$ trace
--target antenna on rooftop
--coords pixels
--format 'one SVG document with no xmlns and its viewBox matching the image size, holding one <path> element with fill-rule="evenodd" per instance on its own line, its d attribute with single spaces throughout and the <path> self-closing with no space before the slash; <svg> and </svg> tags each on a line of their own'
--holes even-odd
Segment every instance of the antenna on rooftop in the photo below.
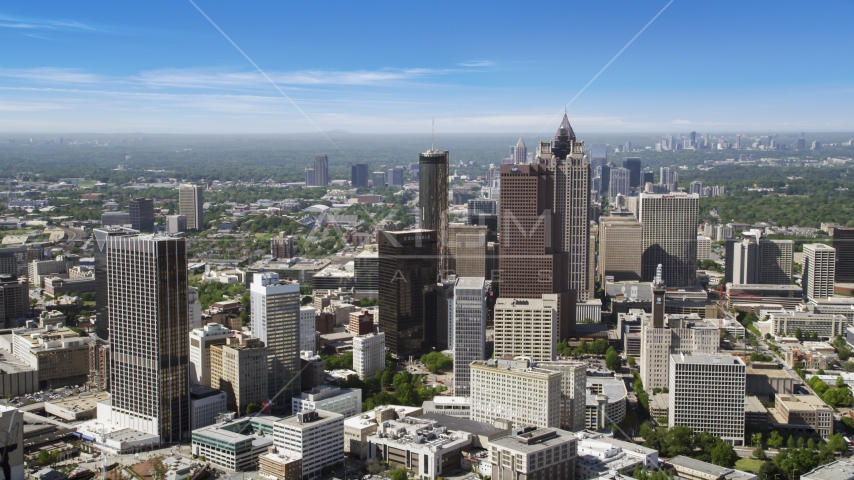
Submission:
<svg viewBox="0 0 854 480">
<path fill-rule="evenodd" d="M 431 127 L 431 151 L 435 149 L 434 145 L 435 141 L 435 120 L 433 117 Z"/>
</svg>

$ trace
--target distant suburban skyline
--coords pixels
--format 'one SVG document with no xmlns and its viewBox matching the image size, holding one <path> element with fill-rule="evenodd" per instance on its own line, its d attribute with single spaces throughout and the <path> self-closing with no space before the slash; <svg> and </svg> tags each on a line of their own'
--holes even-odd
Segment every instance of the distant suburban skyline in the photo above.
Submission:
<svg viewBox="0 0 854 480">
<path fill-rule="evenodd" d="M 418 133 L 429 131 L 434 118 L 436 132 L 553 132 L 564 107 L 669 1 L 630 2 L 224 2 L 194 1 L 294 102 L 288 100 L 188 1 L 118 2 L 21 2 L 4 4 L 0 16 L 0 132 L 290 133 L 342 130 L 357 133 Z M 703 2 L 676 0 L 567 108 L 576 133 L 627 132 L 854 131 L 854 68 L 850 60 L 850 20 L 854 14 L 854 2 Z"/>
</svg>

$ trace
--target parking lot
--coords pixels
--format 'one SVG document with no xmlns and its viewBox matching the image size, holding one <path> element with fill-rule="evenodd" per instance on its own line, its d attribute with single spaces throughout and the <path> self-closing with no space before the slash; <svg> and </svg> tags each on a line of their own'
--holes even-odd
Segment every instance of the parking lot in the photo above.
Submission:
<svg viewBox="0 0 854 480">
<path fill-rule="evenodd" d="M 81 391 L 82 385 L 73 385 L 51 390 L 44 390 L 33 393 L 15 397 L 5 402 L 8 405 L 20 408 L 29 404 L 36 403 L 60 400 L 77 394 Z"/>
</svg>

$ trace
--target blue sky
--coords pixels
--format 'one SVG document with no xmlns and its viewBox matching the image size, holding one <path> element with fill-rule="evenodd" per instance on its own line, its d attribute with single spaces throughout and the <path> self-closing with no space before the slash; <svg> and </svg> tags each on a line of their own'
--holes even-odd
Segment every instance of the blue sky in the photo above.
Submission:
<svg viewBox="0 0 854 480">
<path fill-rule="evenodd" d="M 326 130 L 377 133 L 427 132 L 434 117 L 437 132 L 536 132 L 552 130 L 563 107 L 668 1 L 512 2 L 234 2 L 198 0 L 197 4 L 306 113 L 302 116 L 188 1 L 88 2 L 5 2 L 0 10 L 0 132 L 294 133 Z M 679 132 L 854 131 L 854 68 L 851 30 L 854 2 L 757 2 L 676 0 L 568 108 L 577 132 Z"/>
</svg>

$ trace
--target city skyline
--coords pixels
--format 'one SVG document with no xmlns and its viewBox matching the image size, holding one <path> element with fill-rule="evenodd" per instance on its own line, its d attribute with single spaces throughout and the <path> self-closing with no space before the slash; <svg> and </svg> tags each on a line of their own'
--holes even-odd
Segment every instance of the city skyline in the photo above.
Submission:
<svg viewBox="0 0 854 480">
<path fill-rule="evenodd" d="M 429 118 L 435 118 L 437 132 L 539 132 L 547 127 L 569 101 L 572 119 L 587 133 L 710 130 L 840 131 L 854 128 L 849 116 L 851 68 L 839 60 L 844 54 L 844 19 L 851 15 L 850 4 L 822 5 L 820 9 L 796 8 L 795 3 L 768 10 L 763 4 L 719 4 L 727 21 L 690 2 L 622 5 L 618 11 L 597 4 L 517 6 L 468 4 L 435 9 L 413 5 L 391 8 L 342 5 L 322 13 L 330 29 L 362 28 L 384 31 L 384 35 L 352 37 L 343 48 L 334 36 L 315 35 L 311 23 L 298 20 L 320 14 L 315 6 L 259 4 L 243 9 L 200 2 L 197 6 L 294 101 L 292 105 L 191 3 L 164 4 L 159 8 L 124 5 L 119 11 L 104 4 L 36 6 L 8 6 L 0 14 L 0 39 L 10 46 L 0 73 L 0 90 L 7 94 L 0 102 L 0 131 L 72 131 L 172 133 L 310 133 L 345 130 L 357 133 L 410 133 L 427 131 Z M 515 24 L 537 25 L 544 10 L 560 16 L 603 20 L 573 23 L 574 35 L 598 40 L 572 46 L 573 62 L 562 65 L 551 60 L 561 36 L 559 27 L 532 38 L 504 34 L 497 25 L 512 17 Z M 438 35 L 414 36 L 409 33 L 410 18 L 433 22 Z M 792 67 L 785 59 L 804 59 L 822 65 L 822 76 Z M 803 24 L 823 24 L 823 36 L 810 35 Z M 544 62 L 550 64 L 552 75 L 535 75 L 535 68 Z M 277 28 L 282 18 L 289 18 L 289 29 Z M 719 53 L 732 51 L 734 56 L 718 59 Z"/>
</svg>

